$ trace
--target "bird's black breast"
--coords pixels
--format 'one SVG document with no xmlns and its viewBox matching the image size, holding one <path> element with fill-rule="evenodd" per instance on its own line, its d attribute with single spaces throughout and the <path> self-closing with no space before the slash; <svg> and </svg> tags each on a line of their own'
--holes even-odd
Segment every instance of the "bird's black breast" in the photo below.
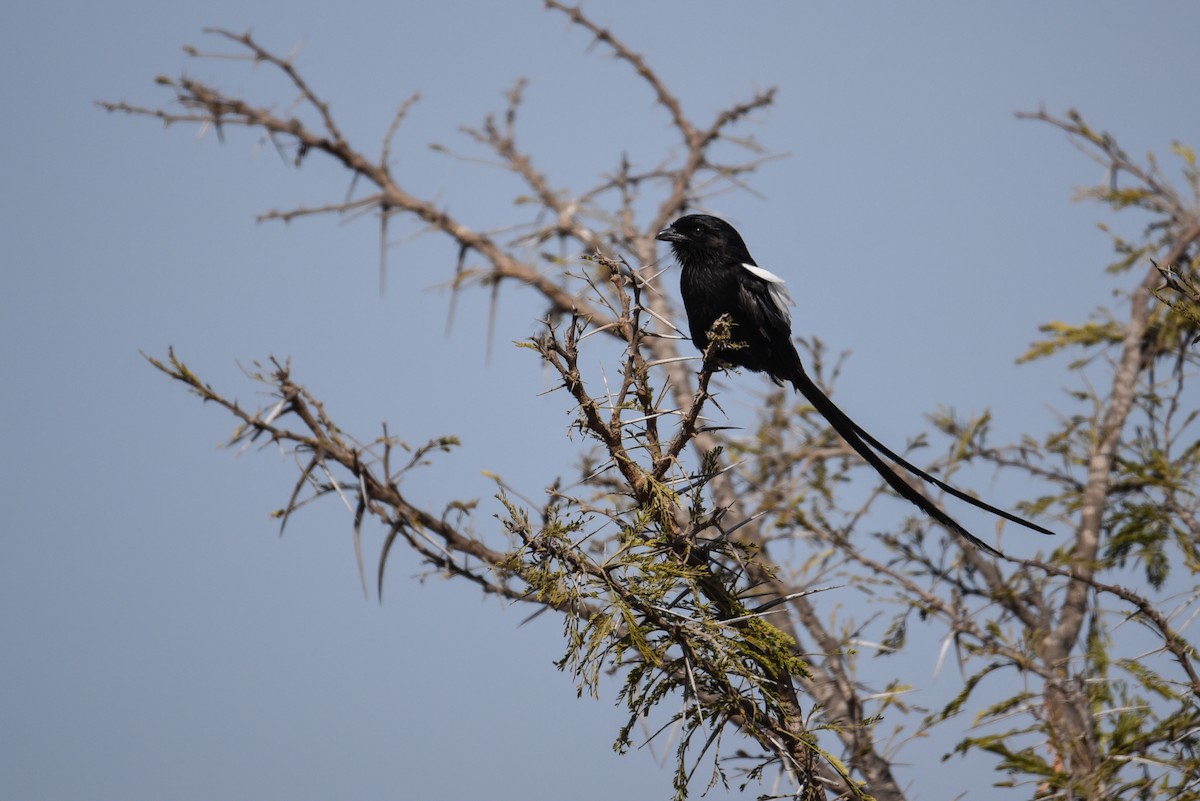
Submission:
<svg viewBox="0 0 1200 801">
<path fill-rule="evenodd" d="M 790 324 L 771 295 L 768 283 L 738 264 L 687 265 L 682 269 L 681 290 L 693 343 L 703 351 L 708 348 L 711 326 L 721 315 L 728 314 L 733 322 L 730 347 L 722 349 L 718 356 L 725 362 L 754 371 L 766 372 L 777 379 L 789 380 L 799 359 L 791 342 Z"/>
</svg>

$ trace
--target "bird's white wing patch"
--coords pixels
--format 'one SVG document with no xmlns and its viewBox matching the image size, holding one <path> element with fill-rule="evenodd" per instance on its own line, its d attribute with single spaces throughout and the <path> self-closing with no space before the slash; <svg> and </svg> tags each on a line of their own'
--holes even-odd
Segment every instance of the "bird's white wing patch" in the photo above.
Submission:
<svg viewBox="0 0 1200 801">
<path fill-rule="evenodd" d="M 752 264 L 743 263 L 742 266 L 749 272 L 767 283 L 770 295 L 781 315 L 790 323 L 790 312 L 788 307 L 795 305 L 785 285 L 783 279 L 767 270 Z"/>
</svg>

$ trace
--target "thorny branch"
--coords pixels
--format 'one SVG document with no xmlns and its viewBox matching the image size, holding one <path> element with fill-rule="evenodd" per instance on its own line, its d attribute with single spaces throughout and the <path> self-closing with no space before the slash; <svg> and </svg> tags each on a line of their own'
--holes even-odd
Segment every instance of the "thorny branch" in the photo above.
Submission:
<svg viewBox="0 0 1200 801">
<path fill-rule="evenodd" d="M 745 190 L 744 178 L 771 157 L 731 130 L 775 99 L 771 88 L 698 123 L 643 57 L 579 8 L 548 0 L 545 7 L 564 16 L 636 75 L 670 119 L 680 154 L 644 168 L 621 156 L 615 168 L 582 191 L 559 187 L 520 144 L 518 118 L 526 84 L 515 83 L 502 114 L 461 130 L 520 179 L 533 198 L 534 216 L 512 243 L 410 191 L 389 169 L 395 136 L 420 95 L 401 103 L 374 158 L 345 138 L 326 102 L 294 66 L 247 34 L 207 31 L 235 47 L 233 55 L 186 49 L 195 58 L 243 58 L 275 68 L 299 94 L 299 109 L 280 113 L 185 76 L 157 80 L 175 94 L 171 109 L 102 102 L 105 109 L 182 124 L 257 130 L 300 168 L 314 153 L 331 158 L 349 171 L 352 191 L 341 202 L 266 212 L 261 220 L 373 213 L 380 223 L 380 279 L 385 274 L 389 219 L 402 216 L 450 239 L 458 251 L 453 288 L 526 286 L 549 304 L 545 331 L 527 344 L 554 370 L 593 448 L 576 483 L 555 480 L 535 515 L 496 482 L 506 544 L 474 529 L 476 501 L 459 500 L 434 513 L 404 493 L 402 479 L 457 443 L 445 436 L 413 448 L 388 432 L 364 444 L 344 433 L 285 363 L 273 360 L 250 375 L 273 391 L 273 404 L 251 413 L 202 382 L 173 352 L 153 365 L 240 421 L 229 445 L 272 444 L 295 457 L 300 474 L 280 520 L 318 498 L 335 494 L 351 509 L 361 570 L 363 520 L 374 516 L 384 531 L 377 583 L 379 593 L 391 550 L 401 542 L 434 570 L 466 579 L 487 593 L 561 612 L 569 623 L 568 650 L 562 664 L 592 693 L 602 669 L 622 673 L 630 722 L 617 741 L 627 747 L 633 726 L 674 693 L 685 703 L 666 723 L 678 732 L 677 794 L 683 796 L 704 753 L 719 749 L 723 728 L 731 725 L 762 750 L 749 780 L 775 765 L 798 797 L 907 797 L 893 771 L 894 751 L 880 730 L 884 710 L 910 718 L 895 682 L 881 687 L 864 678 L 858 650 L 881 624 L 818 609 L 811 594 L 839 573 L 847 585 L 888 600 L 897 612 L 872 648 L 883 655 L 903 649 L 911 617 L 940 624 L 967 677 L 960 694 L 924 724 L 952 721 L 1001 665 L 1018 672 L 1031 689 L 979 713 L 988 722 L 1023 713 L 1030 726 L 964 741 L 961 749 L 986 748 L 1011 771 L 1037 777 L 1045 796 L 1100 798 L 1153 783 L 1194 793 L 1198 770 L 1184 755 L 1197 729 L 1195 652 L 1175 621 L 1196 599 L 1165 615 L 1152 597 L 1099 577 L 1124 566 L 1128 553 L 1161 565 L 1165 539 L 1137 540 L 1147 520 L 1173 532 L 1194 567 L 1196 446 L 1175 448 L 1193 416 L 1175 426 L 1188 360 L 1178 346 L 1195 338 L 1198 325 L 1182 311 L 1151 303 L 1158 280 L 1177 293 L 1195 285 L 1199 217 L 1152 162 L 1143 166 L 1077 116 L 1026 115 L 1058 128 L 1109 169 L 1110 182 L 1087 193 L 1117 208 L 1141 207 L 1156 217 L 1142 244 L 1116 243 L 1125 270 L 1156 252 L 1170 272 L 1148 270 L 1130 297 L 1130 317 L 1101 326 L 1057 327 L 1033 357 L 1069 347 L 1106 347 L 1111 354 L 1111 386 L 1091 396 L 1092 414 L 1073 416 L 1044 442 L 999 449 L 985 444 L 986 425 L 941 427 L 958 442 L 946 469 L 969 459 L 1020 470 L 1051 489 L 1032 507 L 1078 520 L 1074 537 L 1046 558 L 996 564 L 955 546 L 930 548 L 920 527 L 892 528 L 878 536 L 882 550 L 863 547 L 878 489 L 851 511 L 839 510 L 836 491 L 857 464 L 823 424 L 778 392 L 768 398 L 758 432 L 741 438 L 707 422 L 712 363 L 695 374 L 679 352 L 675 310 L 665 293 L 654 290 L 655 231 L 723 185 Z M 1107 630 L 1100 595 L 1147 623 L 1184 677 L 1187 698 L 1144 719 L 1134 737 L 1121 715 L 1096 716 L 1092 710 L 1129 700 L 1128 685 L 1110 678 L 1100 653 Z M 580 366 L 579 351 L 595 333 L 622 347 L 620 378 L 602 392 Z M 555 239 L 588 260 L 546 266 L 529 262 L 520 246 Z M 1118 660 L 1142 688 L 1171 686 L 1158 667 Z M 750 156 L 741 162 L 719 163 L 711 146 L 722 140 L 745 145 Z M 1176 389 L 1165 392 L 1150 378 L 1156 362 L 1172 363 Z M 1141 759 L 1168 766 L 1139 786 L 1128 767 Z M 1123 433 L 1140 414 L 1157 434 L 1132 441 Z M 819 343 L 812 344 L 813 375 L 825 376 Z M 781 549 L 805 549 L 796 564 L 774 558 Z M 1030 731 L 1043 738 L 1033 749 L 1013 744 Z M 648 198 L 656 212 L 644 225 L 636 222 Z M 1137 499 L 1161 492 L 1156 512 Z M 1152 477 L 1138 466 L 1160 464 Z M 717 761 L 713 781 L 726 781 Z"/>
</svg>

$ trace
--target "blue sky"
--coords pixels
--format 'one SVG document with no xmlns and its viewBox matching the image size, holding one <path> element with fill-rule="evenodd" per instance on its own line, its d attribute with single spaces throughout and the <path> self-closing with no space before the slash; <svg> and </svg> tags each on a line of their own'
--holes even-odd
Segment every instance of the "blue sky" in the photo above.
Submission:
<svg viewBox="0 0 1200 801">
<path fill-rule="evenodd" d="M 621 759 L 609 749 L 620 719 L 607 700 L 582 700 L 550 663 L 561 655 L 558 626 L 549 616 L 521 628 L 527 609 L 508 608 L 399 559 L 391 565 L 384 605 L 362 599 L 346 511 L 333 502 L 296 517 L 282 542 L 268 513 L 285 502 L 295 469 L 276 454 L 218 450 L 232 424 L 156 374 L 138 354 L 175 350 L 214 385 L 252 405 L 257 400 L 239 365 L 290 354 L 296 372 L 349 429 L 368 436 L 383 422 L 410 442 L 456 432 L 465 444 L 410 486 L 429 500 L 491 496 L 488 469 L 533 492 L 572 466 L 563 404 L 536 398 L 548 380 L 530 356 L 507 345 L 531 333 L 539 306 L 515 291 L 502 298 L 491 356 L 483 345 L 488 297 L 463 296 L 452 331 L 444 336 L 453 250 L 428 236 L 392 248 L 388 292 L 378 293 L 376 228 L 328 219 L 256 225 L 255 213 L 340 199 L 345 176 L 315 157 L 297 172 L 245 131 L 216 137 L 100 112 L 98 98 L 151 105 L 167 99 L 152 78 L 186 71 L 253 99 L 286 105 L 292 95 L 263 67 L 189 61 L 179 45 L 224 48 L 200 33 L 205 25 L 251 30 L 276 52 L 302 45 L 297 63 L 355 141 L 374 153 L 398 103 L 421 90 L 394 150 L 401 180 L 482 228 L 519 217 L 509 177 L 431 152 L 431 141 L 472 152 L 456 128 L 502 108 L 503 92 L 521 75 L 530 79 L 518 135 L 557 186 L 581 189 L 626 153 L 645 164 L 662 156 L 668 121 L 639 80 L 538 2 L 474 3 L 13 3 L 0 10 L 4 166 L 0 282 L 0 434 L 6 450 L 0 494 L 6 513 L 0 556 L 0 797 L 15 799 L 395 799 L 669 797 L 669 774 L 647 749 Z M 738 225 L 758 262 L 787 279 L 797 302 L 794 329 L 850 352 L 837 399 L 884 441 L 901 444 L 937 406 L 996 412 L 996 439 L 1046 429 L 1064 403 L 1062 364 L 1013 365 L 1042 321 L 1079 318 L 1114 299 L 1101 209 L 1069 203 L 1075 186 L 1100 180 L 1102 172 L 1050 128 L 1013 119 L 1015 110 L 1078 108 L 1136 155 L 1155 150 L 1168 170 L 1173 139 L 1200 145 L 1198 7 L 1182 3 L 813 4 L 620 1 L 587 6 L 654 66 L 699 120 L 765 86 L 779 86 L 778 104 L 741 129 L 786 158 L 764 167 L 748 193 L 715 198 L 712 208 Z M 908 776 L 928 799 L 975 785 L 987 763 L 954 760 L 939 768 L 939 786 L 921 785 L 922 765 L 945 744 L 914 745 Z M 933 693 L 932 658 L 913 653 L 911 682 Z M 754 392 L 744 391 L 729 411 L 749 414 Z"/>
</svg>

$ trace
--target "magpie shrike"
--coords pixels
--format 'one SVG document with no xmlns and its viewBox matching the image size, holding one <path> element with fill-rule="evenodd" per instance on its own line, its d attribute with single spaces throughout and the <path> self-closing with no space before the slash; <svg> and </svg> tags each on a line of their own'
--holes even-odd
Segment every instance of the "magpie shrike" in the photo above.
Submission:
<svg viewBox="0 0 1200 801">
<path fill-rule="evenodd" d="M 919 469 L 880 443 L 838 408 L 807 375 L 791 338 L 790 297 L 781 278 L 755 264 L 740 234 L 727 222 L 709 215 L 695 214 L 681 217 L 658 234 L 656 239 L 668 242 L 682 269 L 681 291 L 693 343 L 703 352 L 708 350 L 712 325 L 725 314 L 732 323 L 728 343 L 713 354 L 720 363 L 767 374 L 777 385 L 787 381 L 808 400 L 832 427 L 899 495 L 976 546 L 999 556 L 1001 552 L 974 536 L 900 476 L 883 458 L 888 458 L 912 474 L 977 507 L 1046 535 L 1054 532 L 970 496 Z"/>
</svg>

